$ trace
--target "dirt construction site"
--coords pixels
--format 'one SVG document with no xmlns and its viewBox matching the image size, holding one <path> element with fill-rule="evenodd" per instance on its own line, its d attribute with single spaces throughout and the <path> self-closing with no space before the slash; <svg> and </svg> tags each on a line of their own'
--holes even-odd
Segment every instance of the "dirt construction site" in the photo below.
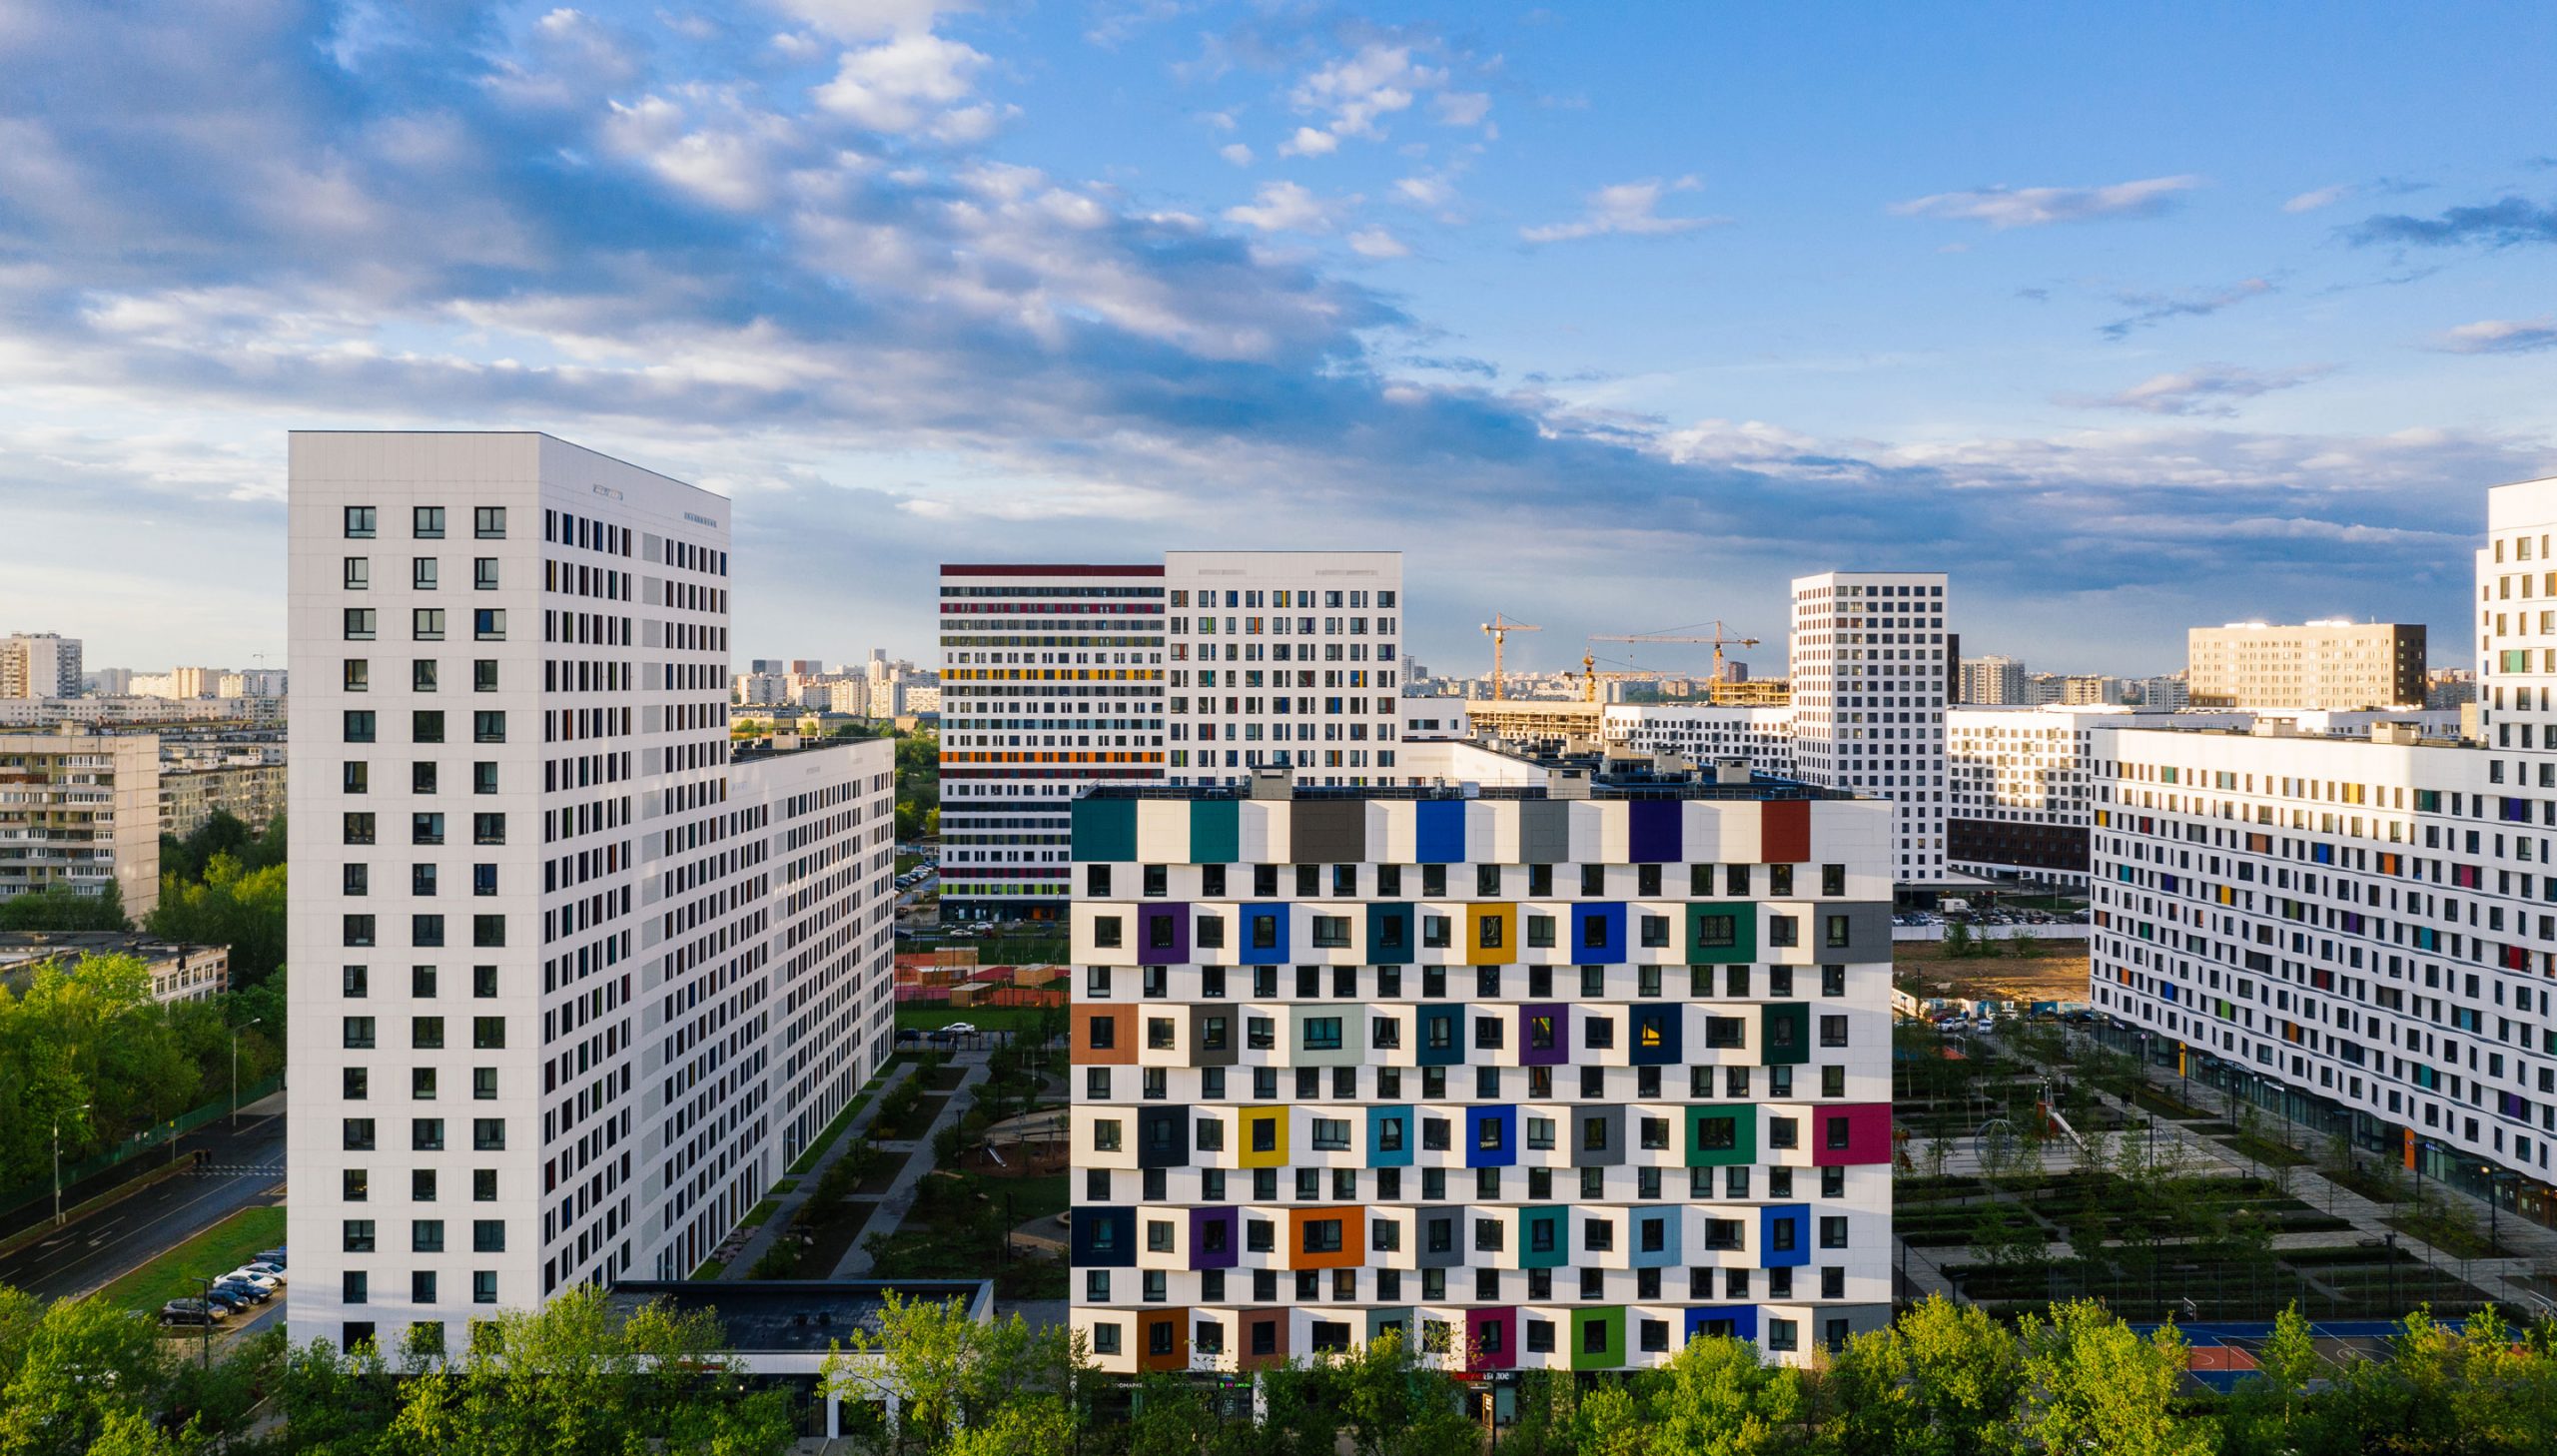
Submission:
<svg viewBox="0 0 2557 1456">
<path fill-rule="evenodd" d="M 2021 1005 L 2041 1001 L 2086 1001 L 2089 993 L 2089 953 L 2085 940 L 2018 940 L 1974 943 L 1970 954 L 1956 956 L 1944 942 L 1899 942 L 1894 947 L 1895 978 L 1919 997 L 2014 1001 Z M 1997 955 L 1982 954 L 1983 946 L 1995 948 Z"/>
</svg>

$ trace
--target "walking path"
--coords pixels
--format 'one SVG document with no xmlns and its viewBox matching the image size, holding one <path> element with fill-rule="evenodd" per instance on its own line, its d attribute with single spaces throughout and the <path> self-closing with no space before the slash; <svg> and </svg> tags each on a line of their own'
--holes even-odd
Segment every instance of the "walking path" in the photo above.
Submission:
<svg viewBox="0 0 2557 1456">
<path fill-rule="evenodd" d="M 990 1079 L 989 1054 L 984 1050 L 956 1053 L 949 1064 L 963 1069 L 962 1081 L 932 1122 L 917 1139 L 880 1142 L 883 1151 L 905 1159 L 900 1171 L 882 1197 L 861 1233 L 828 1276 L 837 1280 L 868 1275 L 874 1259 L 866 1245 L 871 1237 L 893 1235 L 914 1203 L 921 1180 L 933 1170 L 937 1159 L 930 1153 L 935 1135 L 945 1126 L 955 1126 L 973 1105 L 979 1089 Z M 920 1147 L 925 1155 L 910 1155 Z"/>
<path fill-rule="evenodd" d="M 918 1071 L 913 1063 L 893 1065 L 871 1091 L 869 1100 L 806 1173 L 784 1175 L 798 1178 L 794 1188 L 775 1196 L 776 1210 L 727 1257 L 720 1278 L 741 1280 L 758 1259 L 768 1252 L 792 1223 L 798 1211 L 809 1201 L 824 1173 L 856 1143 L 871 1124 L 888 1092 Z"/>
<path fill-rule="evenodd" d="M 2396 1206 L 2379 1203 L 2329 1179 L 2313 1165 L 2302 1164 L 2289 1170 L 2289 1195 L 2353 1224 L 2350 1231 L 2275 1234 L 2274 1248 L 2332 1247 L 2368 1239 L 2393 1239 L 2436 1268 L 2453 1271 L 2498 1302 L 2529 1315 L 2557 1313 L 2557 1303 L 2527 1284 L 2528 1277 L 2557 1263 L 2557 1232 L 2519 1216 L 2494 1221 L 2497 1240 L 2515 1256 L 2466 1260 L 2386 1224 Z M 2170 1118 L 2154 1116 L 2155 1137 L 2182 1150 L 2184 1160 L 2206 1170 L 2214 1163 L 2231 1175 L 2257 1173 L 2275 1182 L 2276 1172 Z M 1941 1266 L 1980 1261 L 1980 1250 L 1960 1246 L 1921 1251 L 1901 1243 L 1899 1253 L 1914 1294 L 1955 1293 Z M 2213 1088 L 2182 1082 L 2158 1086 L 2144 1065 L 2141 1074 L 2151 1088 L 2228 1122 L 2235 1119 L 2231 1096 Z M 2125 1116 L 2124 1136 L 2147 1136 L 2150 1113 L 2091 1088 L 2098 1101 Z M 1951 1140 L 1944 1170 L 1949 1174 L 1979 1175 L 1982 1163 L 1969 1136 Z M 2473 1213 L 2486 1214 L 2482 1201 L 2436 1181 L 2426 1184 L 2426 1197 L 2465 1200 Z M 2024 1061 L 2021 1048 L 2002 1041 L 2001 1050 Z M 2257 1136 L 2267 1136 L 2256 1113 Z M 2071 1048 L 2076 1051 L 2082 1039 L 2072 1035 Z"/>
</svg>

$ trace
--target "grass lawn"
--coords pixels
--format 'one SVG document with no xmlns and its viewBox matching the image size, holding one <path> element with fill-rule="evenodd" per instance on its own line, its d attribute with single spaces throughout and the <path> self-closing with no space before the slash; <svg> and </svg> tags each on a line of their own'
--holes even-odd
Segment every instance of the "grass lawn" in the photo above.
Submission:
<svg viewBox="0 0 2557 1456">
<path fill-rule="evenodd" d="M 170 1299 L 202 1293 L 195 1276 L 216 1276 L 232 1270 L 261 1250 L 282 1244 L 286 1237 L 286 1208 L 278 1206 L 244 1209 L 109 1284 L 98 1296 L 111 1305 L 153 1315 Z"/>
<path fill-rule="evenodd" d="M 778 1208 L 777 1200 L 771 1198 L 767 1198 L 754 1205 L 740 1221 L 740 1226 L 749 1228 L 758 1227 L 768 1220 Z"/>
<path fill-rule="evenodd" d="M 721 1277 L 725 1269 L 725 1262 L 715 1259 L 706 1261 L 689 1276 L 690 1280 L 699 1281 L 715 1281 Z"/>
<path fill-rule="evenodd" d="M 892 1056 L 890 1063 L 883 1065 L 881 1073 L 852 1097 L 786 1171 L 794 1175 L 807 1173 L 843 1133 L 853 1118 L 870 1100 L 886 1071 L 897 1060 Z"/>
<path fill-rule="evenodd" d="M 1026 1037 L 1035 1036 L 1040 1029 L 1042 1016 L 1050 1018 L 1061 1031 L 1064 1026 L 1065 1008 L 1050 1009 L 1000 1006 L 965 1008 L 911 1004 L 897 1007 L 896 1024 L 899 1029 L 935 1030 L 953 1023 L 967 1023 L 985 1032 L 1009 1032 Z"/>
</svg>

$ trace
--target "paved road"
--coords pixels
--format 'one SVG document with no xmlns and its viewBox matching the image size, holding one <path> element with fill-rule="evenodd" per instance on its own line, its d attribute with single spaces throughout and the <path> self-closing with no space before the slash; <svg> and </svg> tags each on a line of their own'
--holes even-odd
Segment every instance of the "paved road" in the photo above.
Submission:
<svg viewBox="0 0 2557 1456">
<path fill-rule="evenodd" d="M 187 1136 L 184 1146 L 208 1153 L 200 1168 L 165 1180 L 64 1228 L 60 1233 L 0 1259 L 0 1282 L 46 1297 L 73 1296 L 92 1291 L 164 1249 L 181 1242 L 241 1208 L 282 1201 L 285 1148 L 284 1120 L 280 1115 L 244 1113 L 236 1127 L 220 1121 Z"/>
</svg>

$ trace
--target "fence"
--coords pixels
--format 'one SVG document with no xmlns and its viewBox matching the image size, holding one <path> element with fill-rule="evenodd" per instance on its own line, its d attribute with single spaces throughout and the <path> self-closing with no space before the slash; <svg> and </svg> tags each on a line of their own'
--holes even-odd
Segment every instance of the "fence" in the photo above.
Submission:
<svg viewBox="0 0 2557 1456">
<path fill-rule="evenodd" d="M 65 1162 L 60 1171 L 61 1186 L 66 1192 L 76 1189 L 81 1182 L 145 1155 L 173 1140 L 230 1114 L 234 1102 L 227 1090 L 223 1097 L 133 1135 L 109 1149 L 76 1162 Z M 50 1203 L 55 1195 L 55 1182 L 50 1170 L 40 1182 L 0 1192 L 0 1214 L 10 1213 L 38 1202 Z M 237 1103 L 243 1107 L 283 1088 L 285 1079 L 280 1075 L 239 1089 Z"/>
</svg>

